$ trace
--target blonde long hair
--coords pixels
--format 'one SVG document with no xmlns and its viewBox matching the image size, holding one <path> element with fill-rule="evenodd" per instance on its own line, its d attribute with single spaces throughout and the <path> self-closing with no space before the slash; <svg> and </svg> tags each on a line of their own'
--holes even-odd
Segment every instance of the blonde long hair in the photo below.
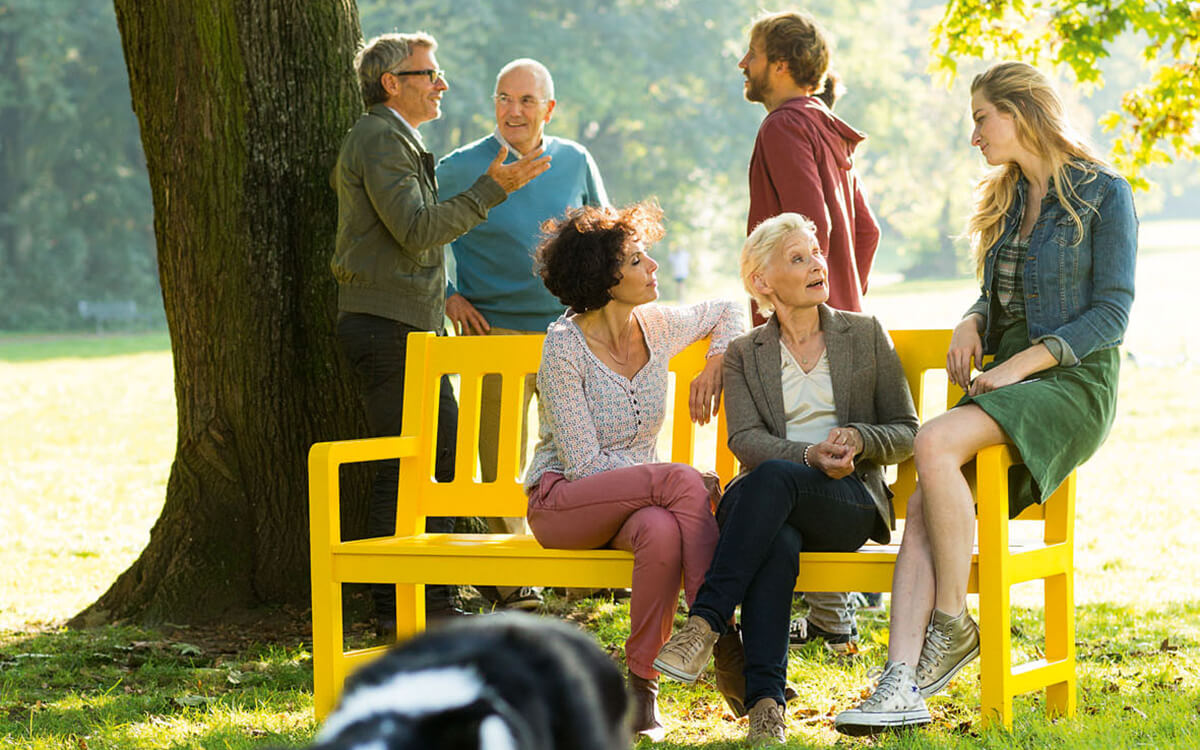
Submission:
<svg viewBox="0 0 1200 750">
<path fill-rule="evenodd" d="M 1082 170 L 1088 179 L 1095 174 L 1094 165 L 1105 163 L 1092 146 L 1069 123 L 1062 100 L 1044 75 L 1034 67 L 1020 62 L 1004 62 L 995 65 L 973 79 L 970 89 L 972 96 L 978 94 L 992 104 L 996 110 L 1013 118 L 1018 139 L 1023 146 L 1050 163 L 1054 193 L 1076 225 L 1076 243 L 1082 239 L 1083 220 L 1070 198 L 1078 199 L 1074 186 L 1067 176 L 1068 164 Z M 1002 233 L 1006 214 L 1016 197 L 1016 188 L 1021 172 L 1018 164 L 1011 162 L 993 168 L 980 180 L 975 190 L 975 208 L 966 228 L 977 273 L 981 281 L 986 254 Z"/>
</svg>

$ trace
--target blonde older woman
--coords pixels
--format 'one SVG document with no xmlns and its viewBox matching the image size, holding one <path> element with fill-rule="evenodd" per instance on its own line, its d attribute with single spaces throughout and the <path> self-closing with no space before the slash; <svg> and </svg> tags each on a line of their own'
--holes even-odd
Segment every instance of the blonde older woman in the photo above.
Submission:
<svg viewBox="0 0 1200 750">
<path fill-rule="evenodd" d="M 704 667 L 717 640 L 729 630 L 736 606 L 741 605 L 745 655 L 744 705 L 750 706 L 749 741 L 785 741 L 783 711 L 792 594 L 799 570 L 800 551 L 854 551 L 870 538 L 887 543 L 895 520 L 881 466 L 909 458 L 918 421 L 902 368 L 889 337 L 875 317 L 828 308 L 828 269 L 810 220 L 789 212 L 761 223 L 745 242 L 739 262 L 743 284 L 771 319 L 730 344 L 725 356 L 724 379 L 730 447 L 745 469 L 727 490 L 718 510 L 720 534 L 714 557 L 692 605 L 687 623 L 661 650 L 653 666 L 672 678 L 692 682 Z"/>
</svg>

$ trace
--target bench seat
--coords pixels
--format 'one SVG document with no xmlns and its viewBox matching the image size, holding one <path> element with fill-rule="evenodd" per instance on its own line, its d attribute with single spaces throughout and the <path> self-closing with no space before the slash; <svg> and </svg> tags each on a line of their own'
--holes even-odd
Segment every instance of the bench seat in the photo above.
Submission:
<svg viewBox="0 0 1200 750">
<path fill-rule="evenodd" d="M 347 650 L 343 642 L 343 583 L 383 583 L 397 586 L 397 637 L 406 637 L 425 627 L 424 584 L 623 588 L 631 585 L 632 555 L 625 551 L 544 549 L 529 535 L 425 533 L 426 516 L 524 516 L 527 501 L 520 482 L 519 441 L 525 375 L 537 370 L 543 336 L 437 337 L 427 332 L 409 335 L 402 436 L 318 443 L 310 450 L 310 531 L 313 614 L 314 707 L 318 718 L 330 712 L 348 672 L 385 651 L 384 647 Z M 1073 578 L 1075 474 L 1071 474 L 1044 505 L 1027 508 L 1018 519 L 1035 522 L 1037 535 L 1011 539 L 1008 512 L 1008 473 L 1022 459 L 1011 446 L 994 446 L 981 451 L 966 469 L 977 503 L 977 546 L 972 558 L 969 589 L 979 600 L 981 716 L 1011 728 L 1013 696 L 1045 689 L 1047 713 L 1073 716 L 1076 702 Z M 341 538 L 340 469 L 343 465 L 383 459 L 401 461 L 396 530 L 394 536 L 349 541 Z M 707 344 L 700 341 L 671 360 L 676 385 L 667 408 L 674 414 L 666 459 L 715 470 L 725 483 L 737 474 L 737 463 L 727 447 L 724 411 L 717 416 L 715 440 L 700 441 L 689 418 L 687 382 L 703 367 Z M 801 553 L 798 591 L 889 591 L 899 545 L 868 544 L 855 553 Z M 962 393 L 944 377 L 945 357 L 951 331 L 890 331 L 923 421 L 955 404 Z M 1044 659 L 1013 665 L 1010 590 L 1015 583 L 1044 580 Z M 477 479 L 480 389 L 482 376 L 495 373 L 503 377 L 497 480 L 485 484 Z M 444 373 L 459 379 L 459 415 L 454 480 L 443 484 L 433 481 L 438 389 Z M 896 517 L 902 520 L 917 480 L 911 459 L 898 466 L 891 486 Z"/>
</svg>

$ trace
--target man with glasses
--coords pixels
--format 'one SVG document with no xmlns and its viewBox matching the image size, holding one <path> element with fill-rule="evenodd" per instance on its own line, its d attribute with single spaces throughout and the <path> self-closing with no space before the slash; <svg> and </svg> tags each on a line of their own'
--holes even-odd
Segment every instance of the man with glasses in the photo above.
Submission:
<svg viewBox="0 0 1200 750">
<path fill-rule="evenodd" d="M 487 220 L 452 242 L 457 282 L 446 286 L 446 311 L 459 335 L 544 334 L 548 325 L 563 312 L 563 304 L 550 294 L 532 268 L 532 253 L 540 237 L 540 225 L 548 219 L 562 216 L 568 209 L 586 205 L 607 205 L 608 200 L 598 168 L 586 148 L 571 140 L 543 135 L 556 107 L 553 79 L 544 64 L 524 57 L 506 64 L 497 75 L 494 97 L 496 127 L 494 132 L 443 157 L 436 170 L 439 183 L 448 193 L 467 189 L 480 171 L 507 149 L 509 162 L 539 150 L 553 159 L 551 169 L 488 214 Z M 479 453 L 483 482 L 496 480 L 499 431 L 500 379 L 489 375 L 482 383 Z M 497 606 L 532 610 L 541 600 L 535 588 L 497 589 Z M 519 533 L 525 529 L 524 518 L 492 518 L 487 520 L 492 533 Z M 536 378 L 530 376 L 524 386 L 524 413 L 526 417 Z M 525 464 L 526 420 L 522 421 L 520 463 Z"/>
<path fill-rule="evenodd" d="M 338 197 L 338 225 L 331 267 L 338 285 L 338 340 L 357 377 L 372 436 L 398 435 L 401 428 L 407 335 L 415 331 L 443 331 L 446 243 L 486 220 L 489 211 L 548 167 L 550 159 L 537 149 L 508 164 L 503 150 L 477 173 L 473 182 L 440 201 L 433 156 L 425 148 L 417 127 L 440 116 L 441 97 L 449 87 L 435 57 L 437 42 L 427 34 L 385 34 L 370 40 L 354 59 L 366 110 L 345 137 L 331 180 Z M 398 461 L 387 461 L 376 471 L 369 503 L 368 535 L 381 536 L 394 534 L 398 485 Z M 442 380 L 439 407 L 436 477 L 444 482 L 453 476 L 457 407 L 447 378 Z M 395 634 L 395 587 L 390 585 L 372 586 L 379 632 L 384 638 Z M 426 615 L 433 617 L 460 613 L 450 586 L 426 586 Z M 428 519 L 428 532 L 452 531 L 453 519 Z"/>
</svg>

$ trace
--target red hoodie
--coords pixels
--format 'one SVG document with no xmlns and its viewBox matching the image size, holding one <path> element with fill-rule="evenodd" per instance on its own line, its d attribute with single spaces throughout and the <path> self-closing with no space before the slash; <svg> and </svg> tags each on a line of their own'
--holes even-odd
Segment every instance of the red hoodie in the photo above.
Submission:
<svg viewBox="0 0 1200 750">
<path fill-rule="evenodd" d="M 866 136 L 831 113 L 821 101 L 813 97 L 803 96 L 787 101 L 768 114 L 760 125 L 749 169 L 750 204 L 747 231 L 748 235 L 763 220 L 784 212 L 794 212 L 804 215 L 816 224 L 818 241 L 828 261 L 830 293 L 828 303 L 831 307 L 851 311 L 861 311 L 861 296 L 866 293 L 868 276 L 880 236 L 878 225 L 869 207 L 859 179 L 853 167 L 853 150 Z"/>
</svg>

